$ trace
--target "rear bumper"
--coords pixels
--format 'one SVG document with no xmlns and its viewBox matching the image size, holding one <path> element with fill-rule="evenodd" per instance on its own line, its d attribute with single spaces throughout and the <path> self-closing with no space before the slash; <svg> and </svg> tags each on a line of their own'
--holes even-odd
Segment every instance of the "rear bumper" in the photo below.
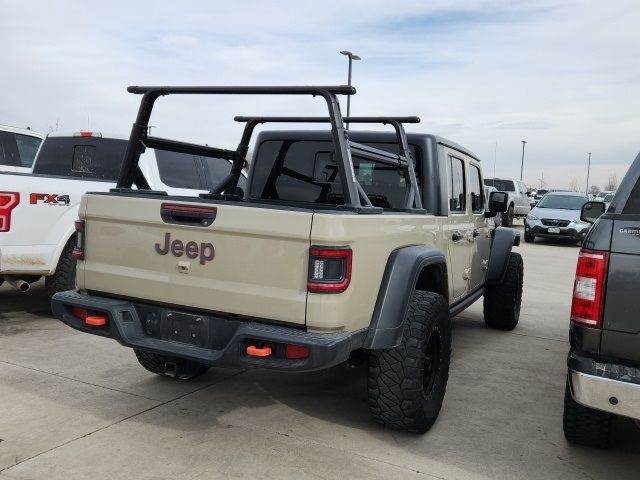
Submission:
<svg viewBox="0 0 640 480">
<path fill-rule="evenodd" d="M 310 371 L 328 368 L 346 361 L 353 350 L 362 347 L 367 331 L 316 333 L 292 327 L 274 325 L 248 320 L 239 320 L 231 316 L 187 312 L 183 310 L 93 295 L 78 294 L 74 290 L 53 295 L 52 306 L 54 316 L 73 328 L 85 332 L 114 339 L 125 346 L 155 353 L 183 358 L 213 366 L 226 367 L 250 367 L 289 371 Z M 108 323 L 100 327 L 91 327 L 71 313 L 72 306 L 98 312 L 108 317 Z M 286 344 L 304 346 L 309 349 L 309 357 L 302 359 L 285 359 L 284 348 Z M 246 352 L 247 346 L 256 344 L 272 346 L 272 355 L 265 357 L 248 356 Z"/>
<path fill-rule="evenodd" d="M 618 415 L 640 420 L 640 369 L 633 367 L 608 363 L 603 363 L 571 353 L 568 360 L 569 372 L 569 382 L 572 396 L 575 401 L 585 406 Z"/>
</svg>

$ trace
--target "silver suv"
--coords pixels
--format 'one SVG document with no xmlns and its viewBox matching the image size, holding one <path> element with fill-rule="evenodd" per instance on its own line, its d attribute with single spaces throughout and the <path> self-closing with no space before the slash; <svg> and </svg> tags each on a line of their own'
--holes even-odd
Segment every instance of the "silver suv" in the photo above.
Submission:
<svg viewBox="0 0 640 480">
<path fill-rule="evenodd" d="M 590 225 L 580 219 L 582 206 L 590 199 L 583 193 L 571 192 L 549 192 L 542 198 L 526 217 L 525 224 L 525 242 L 534 242 L 535 237 L 558 238 L 571 239 L 578 242 L 582 242 L 588 232 Z"/>
</svg>

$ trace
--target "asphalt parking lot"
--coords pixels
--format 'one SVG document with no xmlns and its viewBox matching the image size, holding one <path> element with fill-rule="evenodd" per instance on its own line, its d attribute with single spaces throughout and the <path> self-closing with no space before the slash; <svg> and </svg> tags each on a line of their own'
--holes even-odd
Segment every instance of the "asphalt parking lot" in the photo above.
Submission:
<svg viewBox="0 0 640 480">
<path fill-rule="evenodd" d="M 41 285 L 29 295 L 19 295 L 6 286 L 0 287 L 0 479 L 74 479 L 318 478 L 570 479 L 637 479 L 640 468 L 640 431 L 632 421 L 620 420 L 614 445 L 608 452 L 569 445 L 561 434 L 569 308 L 578 246 L 541 240 L 518 247 L 525 261 L 525 286 L 520 326 L 513 332 L 492 331 L 483 326 L 481 302 L 454 319 L 454 344 L 452 370 L 442 412 L 433 430 L 422 436 L 386 430 L 371 422 L 367 409 L 364 368 L 339 368 L 311 374 L 280 374 L 261 371 L 213 370 L 200 379 L 184 383 L 154 376 L 139 366 L 132 352 L 111 341 L 77 332 L 49 317 Z"/>
</svg>

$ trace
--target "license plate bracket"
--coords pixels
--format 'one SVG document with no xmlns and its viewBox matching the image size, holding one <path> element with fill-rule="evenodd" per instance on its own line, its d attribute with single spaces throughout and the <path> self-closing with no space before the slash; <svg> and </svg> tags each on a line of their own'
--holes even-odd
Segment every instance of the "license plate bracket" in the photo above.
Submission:
<svg viewBox="0 0 640 480">
<path fill-rule="evenodd" d="M 549 227 L 548 229 L 548 233 L 557 234 L 561 233 L 560 232 L 560 228 L 558 227 Z"/>
<path fill-rule="evenodd" d="M 192 345 L 203 347 L 208 345 L 210 337 L 210 320 L 204 316 L 172 311 L 164 311 L 161 316 L 160 327 L 160 339 L 169 340 Z"/>
</svg>

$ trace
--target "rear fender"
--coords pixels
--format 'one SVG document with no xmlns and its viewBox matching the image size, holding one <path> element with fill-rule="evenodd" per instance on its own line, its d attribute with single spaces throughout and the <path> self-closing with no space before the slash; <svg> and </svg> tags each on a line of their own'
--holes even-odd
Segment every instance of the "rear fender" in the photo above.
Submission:
<svg viewBox="0 0 640 480">
<path fill-rule="evenodd" d="M 440 288 L 444 290 L 440 292 L 447 298 L 447 285 L 446 258 L 441 251 L 433 247 L 421 245 L 401 248 L 392 252 L 387 262 L 369 330 L 362 347 L 369 349 L 393 348 L 401 342 L 404 321 L 412 292 L 417 283 L 424 279 L 421 273 L 425 267 L 434 266 L 439 266 L 443 275 Z"/>
<path fill-rule="evenodd" d="M 513 246 L 519 244 L 519 235 L 514 229 L 503 227 L 497 227 L 494 233 L 491 246 L 491 250 L 485 282 L 488 287 L 502 282 L 506 271 L 509 256 Z"/>
</svg>

